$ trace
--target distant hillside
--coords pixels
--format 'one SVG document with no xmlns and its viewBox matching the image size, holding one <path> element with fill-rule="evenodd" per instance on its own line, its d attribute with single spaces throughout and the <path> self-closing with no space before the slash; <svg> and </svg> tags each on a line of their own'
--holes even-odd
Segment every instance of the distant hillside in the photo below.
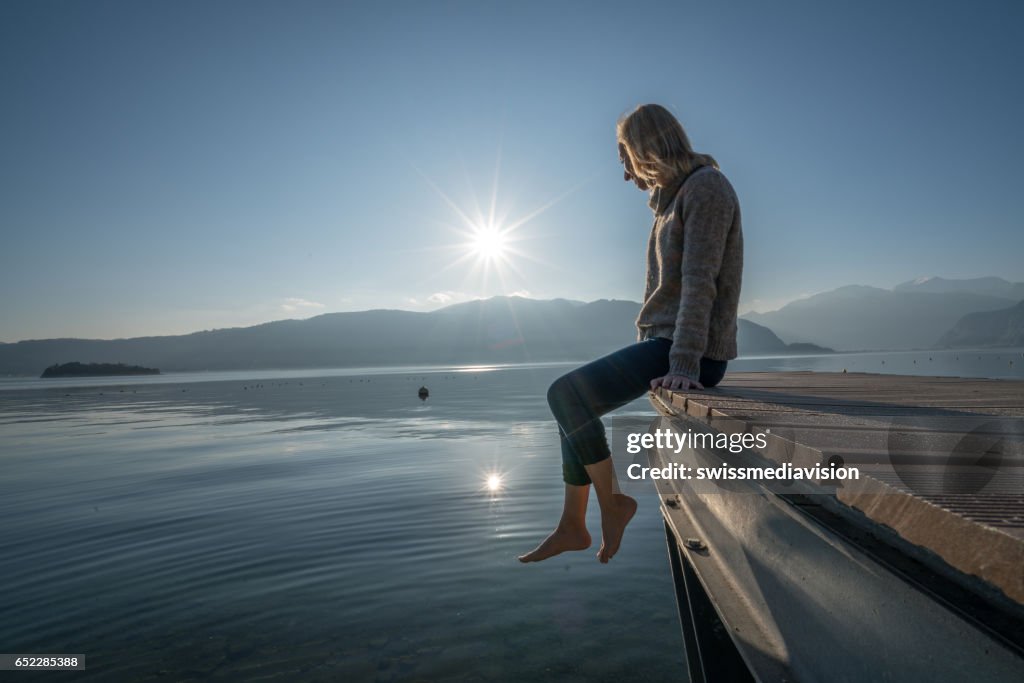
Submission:
<svg viewBox="0 0 1024 683">
<path fill-rule="evenodd" d="M 965 292 L 1014 300 L 1024 299 L 1024 283 L 1013 283 L 999 277 L 986 277 L 966 279 L 949 279 L 933 276 L 920 278 L 902 283 L 894 287 L 894 291 L 905 291 L 934 293 Z"/>
<path fill-rule="evenodd" d="M 865 286 L 851 285 L 792 302 L 774 312 L 745 314 L 744 318 L 769 327 L 785 341 L 806 341 L 840 350 L 848 350 L 928 348 L 961 317 L 969 313 L 1002 309 L 1012 302 L 1008 299 L 966 291 L 929 292 L 908 288 L 897 291 Z"/>
<path fill-rule="evenodd" d="M 973 313 L 964 316 L 945 334 L 940 338 L 936 345 L 943 348 L 1024 346 L 1024 299 L 1015 305 L 1008 308 L 992 311 Z"/>
<path fill-rule="evenodd" d="M 560 299 L 543 301 L 514 297 L 498 297 L 458 304 L 427 313 L 392 310 L 378 310 L 326 314 L 303 320 L 283 320 L 250 327 L 213 330 L 184 335 L 110 340 L 56 339 L 26 341 L 0 345 L 0 375 L 37 375 L 49 365 L 76 360 L 97 363 L 127 362 L 168 371 L 334 367 L 363 367 L 380 365 L 492 363 L 591 359 L 635 341 L 634 321 L 640 309 L 637 302 L 606 300 L 584 303 Z M 741 355 L 793 352 L 766 328 L 741 320 L 738 332 Z"/>
<path fill-rule="evenodd" d="M 786 344 L 770 329 L 762 325 L 741 318 L 738 322 L 737 336 L 741 355 L 764 355 L 778 353 L 831 353 L 832 349 L 809 343 L 798 343 Z"/>
</svg>

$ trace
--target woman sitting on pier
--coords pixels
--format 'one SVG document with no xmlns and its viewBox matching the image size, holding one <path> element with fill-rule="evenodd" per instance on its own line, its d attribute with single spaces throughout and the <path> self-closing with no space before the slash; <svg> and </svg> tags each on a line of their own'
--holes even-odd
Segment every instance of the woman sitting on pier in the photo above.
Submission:
<svg viewBox="0 0 1024 683">
<path fill-rule="evenodd" d="M 711 156 L 694 152 L 682 126 L 668 110 L 656 104 L 641 105 L 617 123 L 618 148 L 625 179 L 647 192 L 655 218 L 648 245 L 646 287 L 638 320 L 638 342 L 583 366 L 557 379 L 548 390 L 548 402 L 559 427 L 565 487 L 564 507 L 557 528 L 534 550 L 518 558 L 523 562 L 537 562 L 569 550 L 586 550 L 592 543 L 584 520 L 592 483 L 601 510 L 602 544 L 596 556 L 604 564 L 617 552 L 626 526 L 636 511 L 636 500 L 617 491 L 617 484 L 601 416 L 657 388 L 683 390 L 711 388 L 723 379 L 728 360 L 736 358 L 737 309 L 741 285 L 743 253 L 740 207 L 734 190 Z"/>
</svg>

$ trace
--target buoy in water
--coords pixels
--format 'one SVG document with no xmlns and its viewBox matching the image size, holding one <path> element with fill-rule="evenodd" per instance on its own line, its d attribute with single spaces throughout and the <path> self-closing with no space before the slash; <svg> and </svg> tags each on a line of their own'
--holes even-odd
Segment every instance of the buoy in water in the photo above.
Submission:
<svg viewBox="0 0 1024 683">
<path fill-rule="evenodd" d="M 425 386 L 421 386 L 418 392 L 418 397 L 424 402 L 429 396 L 429 390 Z"/>
</svg>

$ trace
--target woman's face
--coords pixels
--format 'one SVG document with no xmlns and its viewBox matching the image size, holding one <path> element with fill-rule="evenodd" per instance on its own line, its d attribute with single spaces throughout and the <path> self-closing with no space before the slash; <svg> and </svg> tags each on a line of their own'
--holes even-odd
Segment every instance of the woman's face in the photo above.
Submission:
<svg viewBox="0 0 1024 683">
<path fill-rule="evenodd" d="M 644 180 L 633 175 L 633 168 L 624 144 L 620 142 L 618 145 L 619 158 L 624 168 L 624 180 L 628 182 L 631 181 L 641 190 L 647 190 L 651 187 Z"/>
</svg>

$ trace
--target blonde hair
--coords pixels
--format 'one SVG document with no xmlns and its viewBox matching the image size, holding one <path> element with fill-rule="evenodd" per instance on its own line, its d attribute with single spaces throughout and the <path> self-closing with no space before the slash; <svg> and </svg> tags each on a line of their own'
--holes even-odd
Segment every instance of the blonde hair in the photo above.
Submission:
<svg viewBox="0 0 1024 683">
<path fill-rule="evenodd" d="M 623 145 L 631 163 L 634 175 L 653 186 L 668 186 L 676 179 L 686 176 L 700 166 L 710 165 L 718 169 L 718 164 L 712 156 L 695 152 L 682 125 L 666 108 L 656 104 L 644 104 L 625 115 L 617 121 L 616 134 L 618 142 Z"/>
</svg>

